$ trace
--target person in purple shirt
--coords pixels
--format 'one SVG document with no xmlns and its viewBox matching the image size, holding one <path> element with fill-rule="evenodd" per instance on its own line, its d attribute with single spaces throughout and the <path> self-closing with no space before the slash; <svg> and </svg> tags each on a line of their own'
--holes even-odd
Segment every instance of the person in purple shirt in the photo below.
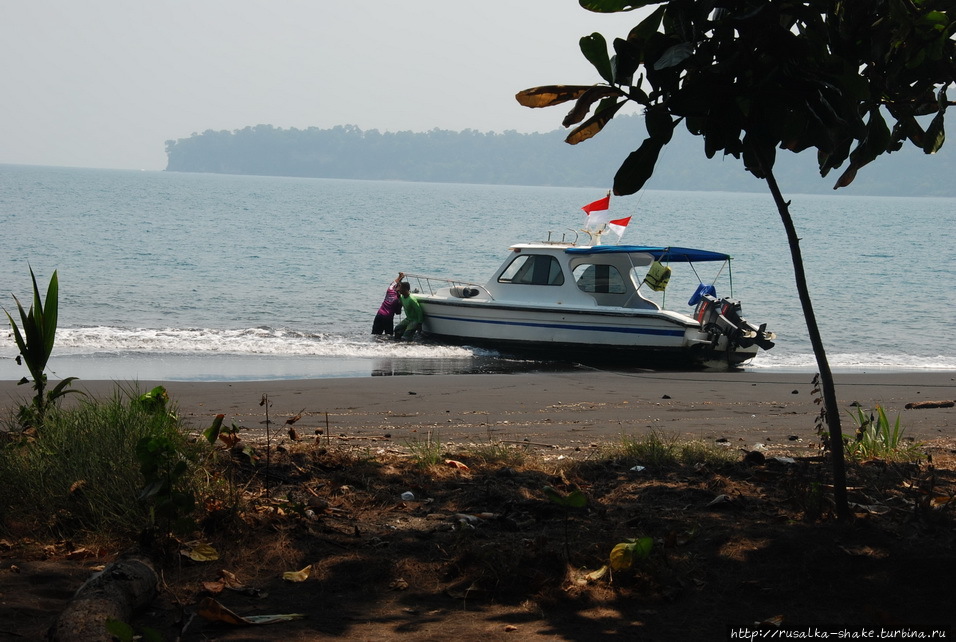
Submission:
<svg viewBox="0 0 956 642">
<path fill-rule="evenodd" d="M 400 272 L 398 276 L 389 286 L 387 290 L 383 301 L 374 319 L 372 329 L 372 335 L 378 335 L 385 334 L 390 335 L 393 333 L 394 325 L 394 315 L 402 309 L 402 305 L 398 291 L 399 285 L 404 277 L 404 273 Z"/>
</svg>

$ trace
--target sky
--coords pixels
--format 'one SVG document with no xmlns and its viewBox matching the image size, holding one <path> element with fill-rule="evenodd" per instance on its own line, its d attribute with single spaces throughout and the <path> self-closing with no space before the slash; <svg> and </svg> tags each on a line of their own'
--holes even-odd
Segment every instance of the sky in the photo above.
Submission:
<svg viewBox="0 0 956 642">
<path fill-rule="evenodd" d="M 513 95 L 522 89 L 545 84 L 594 84 L 600 77 L 579 51 L 578 39 L 597 30 L 608 38 L 623 37 L 640 19 L 636 13 L 597 15 L 579 7 L 577 0 L 404 0 L 98 0 L 3 0 L 0 4 L 0 163 L 97 168 L 161 170 L 166 167 L 165 142 L 209 130 L 234 130 L 261 124 L 300 129 L 354 125 L 364 130 L 395 131 L 461 130 L 533 132 L 559 129 L 565 106 L 534 110 L 519 106 Z"/>
</svg>

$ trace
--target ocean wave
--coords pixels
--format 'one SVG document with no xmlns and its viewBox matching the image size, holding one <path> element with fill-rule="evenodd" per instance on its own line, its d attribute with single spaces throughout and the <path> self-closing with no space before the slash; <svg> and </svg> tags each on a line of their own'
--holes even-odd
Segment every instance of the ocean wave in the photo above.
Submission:
<svg viewBox="0 0 956 642">
<path fill-rule="evenodd" d="M 264 326 L 236 329 L 192 328 L 127 328 L 115 326 L 59 328 L 54 354 L 65 357 L 169 356 L 178 357 L 252 356 L 282 358 L 314 357 L 340 359 L 415 359 L 432 360 L 474 358 L 503 358 L 493 351 L 425 342 L 399 342 L 361 332 L 344 333 L 324 332 L 309 333 L 290 329 Z M 828 355 L 831 369 L 846 371 L 883 370 L 956 371 L 956 358 L 948 355 L 922 355 L 862 352 L 843 352 Z M 792 352 L 777 349 L 761 354 L 745 365 L 746 369 L 816 372 L 815 355 L 806 351 Z M 0 342 L 0 359 L 13 359 L 18 352 L 12 340 Z"/>
<path fill-rule="evenodd" d="M 956 371 L 956 357 L 943 355 L 879 354 L 869 353 L 835 353 L 827 356 L 831 370 L 846 370 L 858 372 L 868 370 Z M 780 370 L 817 371 L 816 357 L 811 353 L 791 353 L 770 351 L 759 355 L 745 366 L 749 369 L 767 369 Z"/>
<path fill-rule="evenodd" d="M 407 357 L 420 358 L 457 358 L 474 356 L 476 352 L 467 348 L 412 342 L 398 342 L 362 334 L 306 333 L 280 328 L 261 327 L 240 329 L 182 328 L 126 328 L 107 326 L 60 329 L 57 334 L 56 353 L 74 355 L 105 353 L 148 353 L 190 355 L 226 355 L 305 356 L 357 358 Z"/>
</svg>

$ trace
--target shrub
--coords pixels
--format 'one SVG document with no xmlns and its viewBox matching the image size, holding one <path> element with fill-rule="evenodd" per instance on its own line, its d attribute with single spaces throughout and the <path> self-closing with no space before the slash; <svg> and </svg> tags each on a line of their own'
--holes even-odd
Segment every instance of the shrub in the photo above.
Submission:
<svg viewBox="0 0 956 642">
<path fill-rule="evenodd" d="M 891 424 L 883 407 L 877 405 L 872 413 L 867 414 L 861 407 L 856 407 L 856 413 L 850 413 L 857 427 L 855 436 L 844 436 L 846 452 L 848 457 L 856 459 L 867 459 L 878 458 L 909 461 L 920 458 L 919 444 L 904 442 L 903 437 L 905 430 L 901 423 L 901 416 L 897 415 L 895 422 Z"/>
<path fill-rule="evenodd" d="M 157 441 L 169 446 L 165 454 L 183 462 L 192 471 L 200 455 L 199 446 L 189 443 L 177 418 L 163 408 L 158 410 L 142 403 L 139 396 L 117 390 L 109 400 L 85 399 L 73 408 L 48 407 L 42 431 L 32 434 L 13 431 L 15 420 L 10 417 L 0 449 L 0 486 L 9 489 L 0 519 L 0 528 L 9 531 L 29 532 L 45 530 L 56 537 L 73 537 L 92 533 L 109 538 L 121 538 L 136 535 L 151 525 L 151 506 L 141 498 L 147 484 L 142 471 L 142 461 L 137 456 L 137 445 L 144 441 Z M 180 477 L 180 483 L 192 483 L 187 477 Z"/>
</svg>

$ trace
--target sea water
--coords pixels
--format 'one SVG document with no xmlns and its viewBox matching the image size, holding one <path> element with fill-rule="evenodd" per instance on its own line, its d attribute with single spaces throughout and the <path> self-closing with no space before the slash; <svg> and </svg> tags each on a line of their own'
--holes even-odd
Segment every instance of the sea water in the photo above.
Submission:
<svg viewBox="0 0 956 642">
<path fill-rule="evenodd" d="M 0 304 L 18 320 L 13 294 L 28 308 L 32 300 L 31 267 L 43 293 L 55 269 L 59 280 L 59 325 L 50 376 L 124 380 L 227 380 L 499 371 L 546 366 L 469 348 L 375 340 L 370 325 L 387 286 L 400 271 L 484 282 L 499 265 L 510 243 L 572 237 L 585 221 L 581 206 L 606 195 L 601 189 L 389 182 L 80 169 L 0 165 Z M 812 301 L 831 367 L 846 371 L 956 369 L 956 350 L 948 339 L 955 320 L 951 288 L 956 279 L 956 199 L 868 197 L 840 193 L 830 196 L 787 195 L 801 244 Z M 628 198 L 611 198 L 612 213 L 633 217 L 621 243 L 694 247 L 732 254 L 732 293 L 724 271 L 717 294 L 740 299 L 745 317 L 777 333 L 777 347 L 755 358 L 746 369 L 816 370 L 784 230 L 769 193 L 668 192 L 648 190 Z M 0 333 L 0 379 L 10 380 L 29 375 L 15 360 L 18 350 L 7 328 Z M 664 295 L 667 306 L 683 311 L 698 279 L 672 281 Z M 698 277 L 709 282 L 717 265 L 700 264 Z"/>
</svg>

